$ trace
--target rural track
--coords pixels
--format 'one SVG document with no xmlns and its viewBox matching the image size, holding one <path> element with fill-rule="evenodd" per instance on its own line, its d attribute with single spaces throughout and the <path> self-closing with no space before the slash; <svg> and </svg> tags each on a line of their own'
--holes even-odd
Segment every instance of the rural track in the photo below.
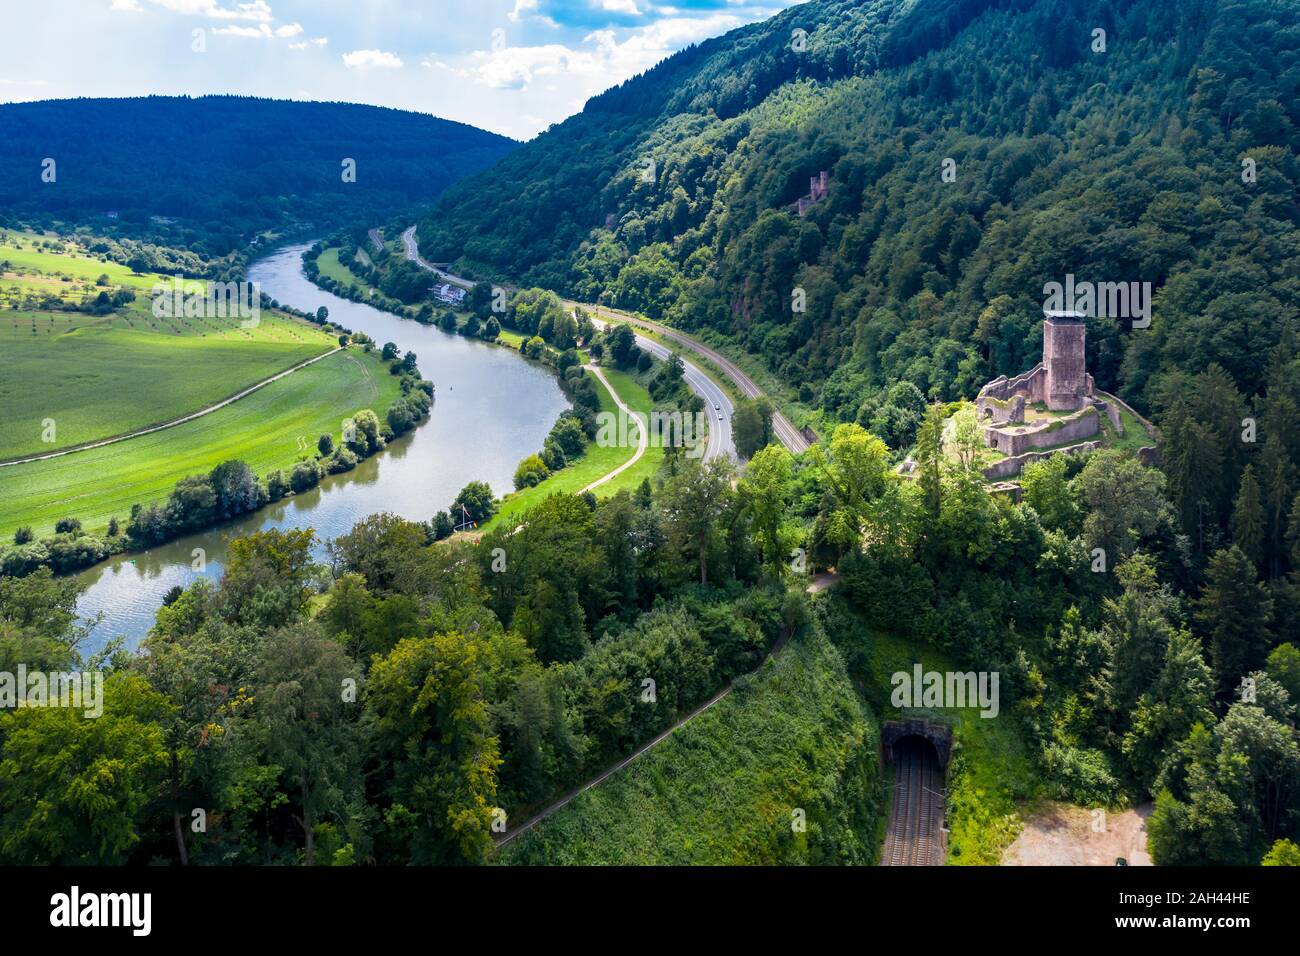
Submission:
<svg viewBox="0 0 1300 956">
<path fill-rule="evenodd" d="M 603 782 L 673 735 L 678 730 L 730 695 L 734 688 L 734 681 L 727 684 L 700 705 L 682 717 L 665 730 L 595 777 L 568 792 L 514 828 L 503 834 L 497 839 L 495 849 L 498 850 L 558 811 L 582 794 Z M 806 589 L 810 593 L 816 593 L 824 590 L 835 582 L 837 575 L 833 572 L 826 572 L 815 577 Z M 789 635 L 782 633 L 759 665 L 751 673 L 755 673 L 768 661 L 775 658 L 788 643 Z"/>
<path fill-rule="evenodd" d="M 345 350 L 340 346 L 336 346 L 329 351 L 299 363 L 268 378 L 258 382 L 219 402 L 184 416 L 124 434 L 44 454 L 0 462 L 0 468 L 56 458 L 125 441 L 174 427 L 200 418 L 226 407 L 260 389 L 303 368 Z"/>
<path fill-rule="evenodd" d="M 580 490 L 578 494 L 583 494 L 611 480 L 637 463 L 645 453 L 649 444 L 647 423 L 628 406 L 611 385 L 600 368 L 594 365 L 586 365 L 586 369 L 594 374 L 609 393 L 620 410 L 636 423 L 638 432 L 638 444 L 635 453 L 625 462 Z"/>
<path fill-rule="evenodd" d="M 936 755 L 930 747 L 915 742 L 899 747 L 895 762 L 895 778 L 890 815 L 881 861 L 884 866 L 929 866 L 942 864 L 939 831 L 944 811 L 941 789 L 943 782 Z"/>
<path fill-rule="evenodd" d="M 668 339 L 714 363 L 747 398 L 756 398 L 765 394 L 749 375 L 720 353 L 695 339 L 667 326 L 604 307 L 561 300 L 569 309 L 579 306 L 594 311 L 597 317 L 603 312 Z M 721 412 L 723 427 L 717 427 L 711 414 L 709 421 L 710 441 L 705 456 L 706 460 L 730 452 L 733 407 L 729 398 L 708 375 L 679 353 L 686 368 L 688 385 L 716 412 Z M 773 411 L 773 431 L 787 450 L 797 454 L 808 450 L 810 442 L 778 408 Z M 438 268 L 420 257 L 414 225 L 402 233 L 407 258 L 449 282 L 471 289 L 474 282 Z M 667 357 L 669 349 L 652 339 L 637 334 L 637 345 L 661 358 Z M 597 318 L 597 325 L 605 324 Z"/>
</svg>

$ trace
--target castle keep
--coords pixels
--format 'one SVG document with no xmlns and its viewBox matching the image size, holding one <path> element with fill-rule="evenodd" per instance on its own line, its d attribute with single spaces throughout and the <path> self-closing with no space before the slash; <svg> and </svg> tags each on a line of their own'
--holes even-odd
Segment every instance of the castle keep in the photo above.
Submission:
<svg viewBox="0 0 1300 956">
<path fill-rule="evenodd" d="M 1100 433 L 1099 414 L 1105 414 L 1120 434 L 1123 426 L 1117 408 L 1095 393 L 1092 375 L 1087 373 L 1085 356 L 1086 326 L 1083 314 L 1076 312 L 1044 312 L 1042 361 L 1027 371 L 1010 379 L 1002 375 L 982 387 L 976 400 L 976 414 L 983 427 L 984 444 L 1006 456 L 983 470 L 988 479 L 1002 479 L 1019 474 L 1024 464 L 1058 450 L 1078 451 L 1093 450 L 1100 442 L 1088 440 Z"/>
</svg>

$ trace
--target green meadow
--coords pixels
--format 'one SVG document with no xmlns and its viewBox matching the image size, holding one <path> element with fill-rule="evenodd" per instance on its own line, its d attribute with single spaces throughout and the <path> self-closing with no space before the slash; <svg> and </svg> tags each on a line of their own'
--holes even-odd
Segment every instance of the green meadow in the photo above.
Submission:
<svg viewBox="0 0 1300 956">
<path fill-rule="evenodd" d="M 175 427 L 102 447 L 72 452 L 59 458 L 0 467 L 0 535 L 7 539 L 18 526 L 31 525 L 38 535 L 51 532 L 58 518 L 78 517 L 88 532 L 105 527 L 110 517 L 126 520 L 132 505 L 164 501 L 178 480 L 192 474 L 204 473 L 225 460 L 242 459 L 259 475 L 292 465 L 299 458 L 314 455 L 317 438 L 328 431 L 339 441 L 344 420 L 362 408 L 373 408 L 381 417 L 400 392 L 399 383 L 376 354 L 349 349 L 291 374 L 218 411 Z"/>
<path fill-rule="evenodd" d="M 182 317 L 163 318 L 153 315 L 149 291 L 156 282 L 170 282 L 169 277 L 133 274 L 128 267 L 86 256 L 38 250 L 31 236 L 0 233 L 0 350 L 5 358 L 5 373 L 0 379 L 0 401 L 4 425 L 0 432 L 0 461 L 40 454 L 130 432 L 177 418 L 232 396 L 248 386 L 331 349 L 337 342 L 319 328 L 287 315 L 263 311 L 255 328 L 242 328 L 239 318 Z M 136 292 L 136 300 L 104 315 L 62 310 L 104 291 L 112 293 L 122 288 Z"/>
<path fill-rule="evenodd" d="M 482 527 L 485 531 L 497 520 L 509 520 L 535 507 L 544 499 L 554 494 L 574 494 L 628 460 L 635 453 L 636 425 L 628 425 L 629 446 L 602 447 L 590 441 L 584 455 L 536 486 L 511 493 L 503 498 L 496 516 Z M 654 475 L 663 462 L 664 450 L 651 445 L 636 464 L 613 479 L 592 490 L 600 498 L 608 497 L 622 490 L 634 489 L 645 479 Z M 654 403 L 647 390 L 632 376 L 625 372 L 604 368 L 604 375 L 626 404 L 638 415 L 648 417 Z M 617 412 L 618 408 L 605 388 L 596 382 L 602 412 Z"/>
</svg>

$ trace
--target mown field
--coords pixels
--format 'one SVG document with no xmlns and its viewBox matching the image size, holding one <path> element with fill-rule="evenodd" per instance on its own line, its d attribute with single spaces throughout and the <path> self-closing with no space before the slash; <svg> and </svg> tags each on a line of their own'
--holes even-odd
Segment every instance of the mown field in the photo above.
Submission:
<svg viewBox="0 0 1300 956">
<path fill-rule="evenodd" d="M 672 736 L 508 845 L 497 858 L 504 864 L 593 865 L 785 865 L 805 863 L 873 863 L 877 855 L 881 798 L 877 771 L 878 727 L 855 693 L 838 650 L 813 626 L 751 676 L 740 680 L 732 694 L 675 732 Z M 791 823 L 800 809 L 807 824 L 801 833 Z"/>
<path fill-rule="evenodd" d="M 185 424 L 107 446 L 75 452 L 54 459 L 0 467 L 0 536 L 7 539 L 17 527 L 30 524 L 38 535 L 51 531 L 59 517 L 78 517 L 88 532 L 103 528 L 111 516 L 125 521 L 133 504 L 147 504 L 165 499 L 179 478 L 206 472 L 223 461 L 240 458 L 262 477 L 272 469 L 290 467 L 299 457 L 315 453 L 317 437 L 328 431 L 339 441 L 344 420 L 362 408 L 373 408 L 381 417 L 401 391 L 397 380 L 375 354 L 349 349 L 298 371 L 222 409 Z"/>
<path fill-rule="evenodd" d="M 346 265 L 340 262 L 339 255 L 341 250 L 336 245 L 323 250 L 317 260 L 317 264 L 321 275 L 348 286 L 366 291 L 366 286 Z"/>
<path fill-rule="evenodd" d="M 592 482 L 623 464 L 635 453 L 636 425 L 628 424 L 629 446 L 601 447 L 592 441 L 583 456 L 536 486 L 509 494 L 502 501 L 497 516 L 483 528 L 491 527 L 493 522 L 511 519 L 534 507 L 551 494 L 574 494 Z M 637 463 L 610 481 L 594 489 L 593 493 L 602 498 L 637 487 L 642 481 L 654 475 L 663 462 L 664 450 L 650 445 Z M 604 367 L 604 374 L 626 404 L 635 412 L 648 418 L 653 402 L 648 392 L 632 375 Z M 605 388 L 597 382 L 602 412 L 617 412 L 618 408 Z"/>
<path fill-rule="evenodd" d="M 194 412 L 333 347 L 336 340 L 316 327 L 287 315 L 263 311 L 255 327 L 243 328 L 239 318 L 162 318 L 152 315 L 150 288 L 167 277 L 134 274 L 127 267 L 89 257 L 55 253 L 36 248 L 34 238 L 10 233 L 0 236 L 0 269 L 0 350 L 5 358 L 5 373 L 0 379 L 0 401 L 5 426 L 0 431 L 0 461 L 39 454 L 129 432 Z M 68 308 L 103 291 L 114 292 L 120 289 L 132 289 L 138 298 L 106 316 L 49 307 L 61 303 Z"/>
</svg>

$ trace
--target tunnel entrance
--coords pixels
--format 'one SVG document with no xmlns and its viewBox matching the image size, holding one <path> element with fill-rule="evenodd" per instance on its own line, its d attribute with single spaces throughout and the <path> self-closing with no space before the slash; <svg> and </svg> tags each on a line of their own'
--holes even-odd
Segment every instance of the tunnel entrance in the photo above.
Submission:
<svg viewBox="0 0 1300 956">
<path fill-rule="evenodd" d="M 882 728 L 881 742 L 882 758 L 885 763 L 896 764 L 899 753 L 898 747 L 903 741 L 920 739 L 930 744 L 941 773 L 945 776 L 952 746 L 952 729 L 945 725 L 919 719 L 904 721 L 886 721 Z"/>
<path fill-rule="evenodd" d="M 946 810 L 946 771 L 951 748 L 951 728 L 921 720 L 887 722 L 882 729 L 882 756 L 892 771 L 892 782 L 889 820 L 881 863 L 892 866 L 919 866 L 941 865 L 946 857 L 946 831 L 944 825 Z"/>
</svg>

